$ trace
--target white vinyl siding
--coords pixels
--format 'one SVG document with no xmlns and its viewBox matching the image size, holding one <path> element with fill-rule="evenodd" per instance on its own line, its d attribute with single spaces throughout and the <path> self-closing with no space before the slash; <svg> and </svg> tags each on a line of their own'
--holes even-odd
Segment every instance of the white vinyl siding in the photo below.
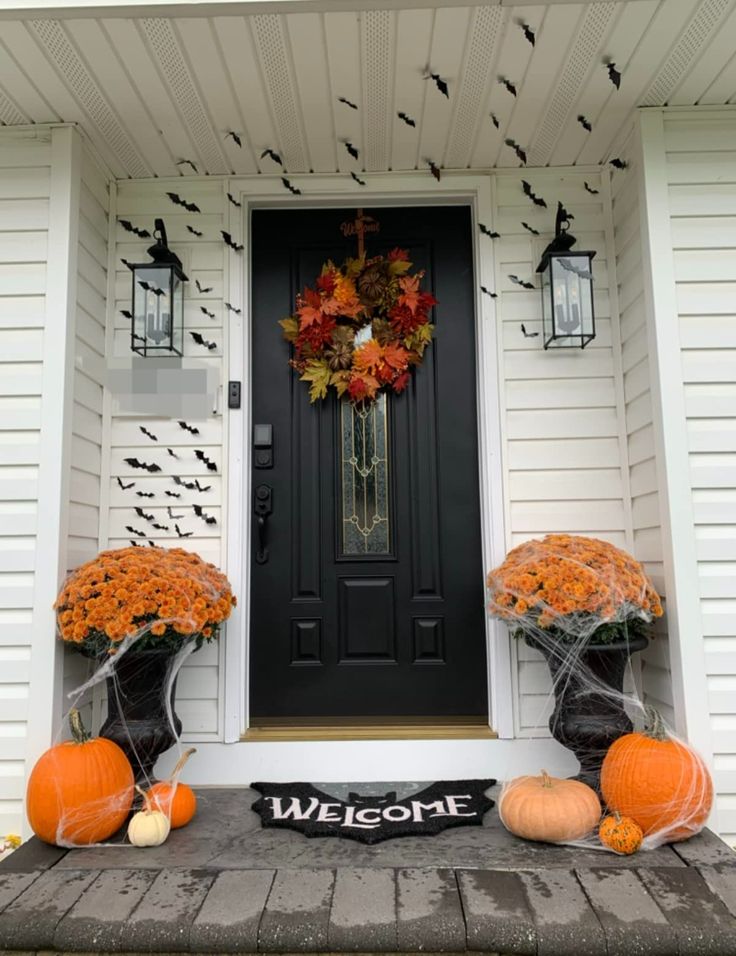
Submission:
<svg viewBox="0 0 736 956">
<path fill-rule="evenodd" d="M 571 533 L 601 538 L 627 548 L 627 493 L 622 474 L 618 371 L 613 347 L 618 340 L 618 319 L 609 293 L 606 215 L 607 174 L 521 170 L 517 173 L 496 175 L 494 228 L 501 236 L 493 241 L 502 371 L 502 395 L 507 483 L 507 547 L 550 533 Z M 552 237 L 558 199 L 574 218 L 569 229 L 577 237 L 576 250 L 594 250 L 596 337 L 586 348 L 543 349 L 540 282 L 535 271 L 544 249 Z M 547 722 L 553 701 L 548 671 L 540 655 L 521 642 L 514 642 L 515 725 L 518 736 L 548 735 Z M 545 199 L 547 208 L 537 206 L 523 193 L 522 179 L 529 181 L 535 194 Z M 511 275 L 536 286 L 530 291 L 511 280 Z M 540 233 L 537 237 L 523 226 L 523 222 Z"/>
<path fill-rule="evenodd" d="M 51 132 L 4 132 L 0 134 L 0 834 L 20 831 L 23 799 L 34 597 L 35 541 L 38 518 L 38 483 L 43 371 L 47 243 L 51 155 Z"/>
<path fill-rule="evenodd" d="M 642 562 L 658 593 L 664 598 L 663 552 L 651 388 L 651 376 L 642 255 L 642 240 L 639 193 L 641 172 L 636 144 L 637 130 L 633 129 L 624 145 L 616 154 L 627 163 L 628 169 L 613 174 L 612 205 L 620 318 L 621 348 L 627 452 L 631 500 L 632 536 L 631 553 Z M 668 641 L 664 619 L 656 623 L 653 630 L 654 638 L 640 656 L 641 672 L 641 688 L 646 702 L 656 707 L 670 725 L 674 727 L 674 715 Z"/>
<path fill-rule="evenodd" d="M 670 223 L 688 437 L 701 612 L 713 744 L 719 830 L 730 843 L 736 841 L 736 108 L 706 111 L 664 111 L 664 130 Z"/>
<path fill-rule="evenodd" d="M 184 414 L 174 418 L 124 412 L 113 414 L 109 425 L 109 509 L 105 517 L 106 548 L 129 547 L 132 541 L 147 548 L 149 540 L 163 547 L 179 547 L 196 552 L 206 561 L 225 567 L 224 506 L 227 458 L 221 410 L 210 407 L 205 418 L 195 419 Z M 131 358 L 130 322 L 121 311 L 131 309 L 131 272 L 121 260 L 146 263 L 153 238 L 140 238 L 120 225 L 121 218 L 153 234 L 155 218 L 164 219 L 169 245 L 180 258 L 189 280 L 185 287 L 184 366 L 213 367 L 222 381 L 226 311 L 223 294 L 227 249 L 221 235 L 225 220 L 226 190 L 223 182 L 188 176 L 174 181 L 133 181 L 117 183 L 115 268 L 108 317 L 113 361 Z M 222 738 L 220 646 L 215 644 L 201 648 L 185 662 L 177 682 L 176 709 L 182 721 L 184 740 L 210 741 Z M 187 202 L 196 204 L 202 212 L 189 212 L 166 197 L 168 191 L 179 193 Z M 125 462 L 131 458 L 161 467 L 161 472 L 150 473 Z M 198 332 L 208 341 L 218 344 L 213 351 L 195 342 L 189 332 Z M 212 472 L 194 453 L 200 449 L 218 468 Z M 207 516 L 216 518 L 213 525 L 194 513 L 193 505 L 200 505 Z M 175 477 L 190 485 L 197 479 L 204 492 L 175 483 Z M 198 430 L 197 435 L 179 426 L 179 418 Z M 187 225 L 204 234 L 200 238 L 187 229 Z M 143 532 L 142 538 L 127 529 Z M 141 426 L 156 438 L 147 437 Z M 175 525 L 185 537 L 179 537 Z"/>
</svg>

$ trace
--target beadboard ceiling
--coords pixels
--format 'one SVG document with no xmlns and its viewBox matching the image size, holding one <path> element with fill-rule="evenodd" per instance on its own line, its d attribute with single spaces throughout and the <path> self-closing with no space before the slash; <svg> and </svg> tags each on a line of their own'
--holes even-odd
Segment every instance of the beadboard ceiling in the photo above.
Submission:
<svg viewBox="0 0 736 956">
<path fill-rule="evenodd" d="M 244 16 L 45 18 L 0 21 L 0 122 L 10 125 L 64 121 L 80 124 L 116 177 L 274 173 L 281 169 L 263 150 L 275 150 L 290 175 L 337 171 L 360 176 L 377 171 L 428 168 L 428 161 L 446 169 L 520 166 L 519 152 L 505 142 L 511 140 L 526 153 L 528 166 L 604 163 L 611 159 L 635 106 L 736 103 L 736 0 L 636 0 L 624 3 L 460 6 L 383 10 L 265 13 Z M 610 80 L 605 60 L 613 60 L 621 74 L 620 90 Z M 424 74 L 428 68 L 448 83 L 449 98 Z M 534 32 L 534 44 L 525 36 L 524 23 Z M 346 140 L 359 152 L 357 160 L 347 151 Z M 408 125 L 397 113 L 402 112 L 416 124 Z M 242 146 L 225 134 L 237 132 Z"/>
</svg>

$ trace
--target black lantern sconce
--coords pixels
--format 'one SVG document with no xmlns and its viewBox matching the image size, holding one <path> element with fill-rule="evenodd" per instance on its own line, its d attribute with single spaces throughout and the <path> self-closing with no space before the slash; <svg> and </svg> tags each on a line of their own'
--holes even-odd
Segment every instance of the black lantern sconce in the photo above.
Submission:
<svg viewBox="0 0 736 956">
<path fill-rule="evenodd" d="M 594 314 L 592 261 L 596 251 L 570 251 L 577 239 L 569 232 L 569 215 L 559 202 L 555 226 L 555 237 L 545 250 L 536 271 L 542 275 L 543 335 L 544 348 L 557 347 L 584 347 L 595 338 L 595 318 Z"/>
<path fill-rule="evenodd" d="M 183 355 L 184 282 L 189 281 L 183 271 L 181 260 L 168 248 L 165 226 L 162 219 L 156 219 L 154 231 L 156 243 L 147 250 L 153 262 L 128 265 L 132 273 L 131 347 L 134 352 L 145 357 L 156 355 Z"/>
</svg>

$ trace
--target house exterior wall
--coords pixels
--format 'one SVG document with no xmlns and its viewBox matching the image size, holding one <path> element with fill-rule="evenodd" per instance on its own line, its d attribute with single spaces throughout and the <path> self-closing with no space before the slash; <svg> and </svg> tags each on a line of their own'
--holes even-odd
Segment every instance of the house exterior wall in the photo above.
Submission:
<svg viewBox="0 0 736 956">
<path fill-rule="evenodd" d="M 661 112 L 677 322 L 683 388 L 700 612 L 700 622 L 707 683 L 707 709 L 710 715 L 719 830 L 733 843 L 736 837 L 736 108 L 712 110 L 666 110 Z"/>
</svg>

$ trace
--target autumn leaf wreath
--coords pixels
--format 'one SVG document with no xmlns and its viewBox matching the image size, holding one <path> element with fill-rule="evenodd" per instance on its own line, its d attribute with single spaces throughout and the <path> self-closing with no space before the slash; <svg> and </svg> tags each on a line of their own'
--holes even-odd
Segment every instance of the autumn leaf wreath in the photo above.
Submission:
<svg viewBox="0 0 736 956">
<path fill-rule="evenodd" d="M 421 363 L 425 348 L 431 343 L 433 327 L 429 320 L 429 311 L 437 301 L 430 293 L 419 290 L 424 271 L 409 275 L 411 263 L 405 250 L 396 247 L 384 257 L 348 259 L 340 268 L 330 261 L 325 263 L 313 289 L 308 287 L 297 296 L 295 315 L 280 321 L 285 337 L 295 348 L 290 363 L 299 373 L 302 381 L 308 382 L 311 403 L 326 398 L 332 387 L 340 398 L 346 394 L 355 403 L 371 403 L 383 388 L 400 394 L 410 382 L 410 368 Z"/>
</svg>

